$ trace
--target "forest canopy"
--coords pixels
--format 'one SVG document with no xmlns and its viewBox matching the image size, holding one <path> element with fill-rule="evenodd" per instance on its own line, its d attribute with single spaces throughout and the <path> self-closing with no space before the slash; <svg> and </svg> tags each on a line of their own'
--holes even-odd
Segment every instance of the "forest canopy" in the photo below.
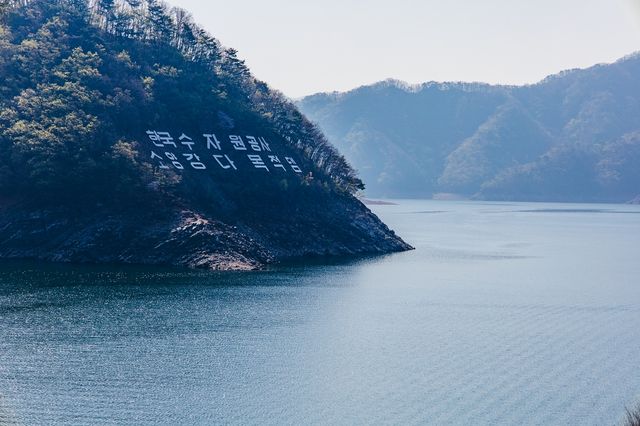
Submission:
<svg viewBox="0 0 640 426">
<path fill-rule="evenodd" d="M 286 97 L 253 77 L 234 49 L 226 48 L 195 23 L 191 15 L 182 9 L 172 8 L 159 0 L 1 0 L 0 5 L 0 172 L 0 196 L 62 199 L 70 196 L 74 198 L 132 198 L 151 189 L 174 193 L 184 192 L 187 179 L 174 171 L 159 170 L 144 154 L 140 131 L 160 126 L 179 126 L 197 131 L 209 123 L 231 120 L 252 131 L 265 133 L 298 155 L 309 175 L 281 182 L 279 187 L 314 186 L 330 192 L 353 193 L 364 187 L 354 170 L 327 140 L 319 129 L 304 117 Z"/>
</svg>

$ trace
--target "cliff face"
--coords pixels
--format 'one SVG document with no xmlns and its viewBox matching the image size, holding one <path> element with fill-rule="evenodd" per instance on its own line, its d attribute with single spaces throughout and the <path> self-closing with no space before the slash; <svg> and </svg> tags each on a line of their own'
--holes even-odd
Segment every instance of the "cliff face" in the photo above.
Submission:
<svg viewBox="0 0 640 426">
<path fill-rule="evenodd" d="M 348 163 L 290 101 L 253 77 L 233 49 L 227 49 L 195 25 L 185 10 L 169 10 L 156 1 L 86 2 L 82 0 L 35 0 L 8 3 L 11 7 L 0 16 L 0 106 L 0 258 L 30 258 L 66 262 L 162 264 L 225 270 L 255 269 L 271 263 L 307 256 L 385 253 L 411 249 L 352 195 L 364 186 Z"/>
</svg>

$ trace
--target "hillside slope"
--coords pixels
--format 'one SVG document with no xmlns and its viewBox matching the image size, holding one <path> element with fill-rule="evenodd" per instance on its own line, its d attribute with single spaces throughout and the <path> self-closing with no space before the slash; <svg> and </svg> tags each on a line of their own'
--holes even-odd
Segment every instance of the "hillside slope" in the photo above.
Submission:
<svg viewBox="0 0 640 426">
<path fill-rule="evenodd" d="M 298 102 L 299 107 L 313 121 L 317 122 L 328 136 L 360 172 L 371 196 L 407 197 L 429 197 L 442 192 L 483 199 L 566 201 L 629 201 L 640 193 L 640 55 L 631 55 L 613 64 L 599 65 L 583 70 L 572 70 L 549 77 L 537 84 L 521 87 L 458 83 L 428 83 L 414 87 L 395 81 L 388 81 L 342 93 L 312 95 Z"/>
<path fill-rule="evenodd" d="M 4 2 L 0 17 L 0 185 L 0 258 L 33 258 L 60 261 L 164 264 L 217 269 L 255 269 L 270 263 L 303 256 L 385 253 L 411 249 L 352 195 L 364 186 L 347 162 L 287 99 L 253 77 L 238 56 L 198 27 L 184 10 L 169 8 L 158 1 L 25 0 Z"/>
</svg>

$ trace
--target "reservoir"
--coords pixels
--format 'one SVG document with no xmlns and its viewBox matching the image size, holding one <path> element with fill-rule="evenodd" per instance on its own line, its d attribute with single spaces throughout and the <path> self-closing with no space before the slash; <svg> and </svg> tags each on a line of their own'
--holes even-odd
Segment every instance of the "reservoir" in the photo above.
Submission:
<svg viewBox="0 0 640 426">
<path fill-rule="evenodd" d="M 616 205 L 462 202 L 391 200 L 396 204 L 372 206 L 375 213 L 417 250 L 387 256 L 280 266 L 261 272 L 226 273 L 145 267 L 52 265 L 29 262 L 0 263 L 0 424 L 37 425 L 265 424 L 614 425 L 640 400 L 640 206 Z"/>
</svg>

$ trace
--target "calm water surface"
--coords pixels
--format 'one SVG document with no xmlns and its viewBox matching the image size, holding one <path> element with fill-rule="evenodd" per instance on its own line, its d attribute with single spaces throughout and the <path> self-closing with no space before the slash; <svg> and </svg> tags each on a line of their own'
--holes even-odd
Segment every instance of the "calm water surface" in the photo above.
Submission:
<svg viewBox="0 0 640 426">
<path fill-rule="evenodd" d="M 418 250 L 412 252 L 342 264 L 295 266 L 257 273 L 213 273 L 133 268 L 46 266 L 30 263 L 0 265 L 0 424 L 49 425 L 174 424 L 257 424 L 614 425 L 620 420 L 624 409 L 640 399 L 640 214 L 638 206 L 480 203 L 400 201 L 398 206 L 375 206 L 375 211 Z"/>
</svg>

